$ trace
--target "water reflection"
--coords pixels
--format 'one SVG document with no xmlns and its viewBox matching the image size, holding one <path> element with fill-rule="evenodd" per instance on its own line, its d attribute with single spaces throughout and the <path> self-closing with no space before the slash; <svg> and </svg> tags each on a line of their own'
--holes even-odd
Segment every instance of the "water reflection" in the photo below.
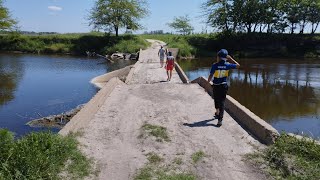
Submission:
<svg viewBox="0 0 320 180">
<path fill-rule="evenodd" d="M 24 70 L 23 65 L 22 63 L 16 60 L 16 56 L 0 56 L 0 106 L 5 104 L 13 99 L 14 99 L 14 92 L 16 89 L 19 81 L 23 75 Z"/>
<path fill-rule="evenodd" d="M 43 130 L 36 128 L 30 128 L 24 124 L 32 119 L 54 114 L 58 114 L 74 108 L 81 104 L 88 102 L 98 90 L 89 82 L 92 78 L 110 71 L 135 63 L 134 61 L 116 61 L 114 64 L 106 63 L 104 59 L 96 59 L 84 57 L 58 56 L 47 56 L 24 54 L 22 55 L 0 54 L 0 88 L 1 92 L 0 111 L 0 128 L 6 128 L 14 132 L 19 136 L 32 131 Z M 56 129 L 52 131 L 58 131 Z"/>
<path fill-rule="evenodd" d="M 230 87 L 229 94 L 256 114 L 276 127 L 279 126 L 279 130 L 289 130 L 286 128 L 292 125 L 288 123 L 295 124 L 300 127 L 290 127 L 290 131 L 309 131 L 315 135 L 320 136 L 320 61 L 312 61 L 285 59 L 252 59 L 250 60 L 240 60 L 241 65 L 241 69 L 232 71 L 229 79 Z M 187 75 L 191 80 L 201 76 L 207 77 L 213 60 L 207 59 L 199 59 L 201 60 L 181 61 L 179 62 Z M 311 128 L 315 130 L 310 131 Z M 283 122 L 284 120 L 287 124 Z"/>
</svg>

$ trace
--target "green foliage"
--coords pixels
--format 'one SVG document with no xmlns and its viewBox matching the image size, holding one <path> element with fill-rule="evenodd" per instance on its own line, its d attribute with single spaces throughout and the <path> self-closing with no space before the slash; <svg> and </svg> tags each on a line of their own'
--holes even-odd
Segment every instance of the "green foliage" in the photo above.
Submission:
<svg viewBox="0 0 320 180">
<path fill-rule="evenodd" d="M 166 128 L 161 126 L 148 124 L 144 124 L 142 127 L 143 131 L 147 134 L 152 136 L 156 138 L 156 140 L 160 142 L 165 141 L 170 141 L 170 139 L 168 135 L 167 130 Z"/>
<path fill-rule="evenodd" d="M 284 33 L 288 29 L 292 34 L 299 25 L 300 28 L 300 33 L 303 34 L 306 26 L 309 22 L 312 26 L 311 31 L 312 35 L 317 28 L 320 22 L 320 0 L 243 0 L 224 0 L 220 1 L 214 0 L 207 0 L 202 6 L 202 8 L 207 20 L 207 24 L 224 31 L 235 32 L 246 32 L 248 33 L 260 31 L 261 32 L 265 31 L 269 33 L 275 32 Z"/>
<path fill-rule="evenodd" d="M 187 36 L 175 35 L 168 34 L 166 35 L 142 35 L 140 36 L 146 39 L 155 39 L 163 41 L 167 44 L 169 48 L 179 48 L 180 51 L 179 52 L 178 56 L 181 57 L 191 57 L 196 54 L 196 50 L 193 46 L 188 43 L 188 38 L 191 36 Z"/>
<path fill-rule="evenodd" d="M 75 178 L 82 178 L 89 175 L 91 170 L 89 160 L 77 149 L 78 143 L 72 135 L 65 137 L 48 132 L 31 133 L 25 136 L 20 139 L 14 140 L 12 133 L 6 130 L 0 130 L 0 142 L 1 146 L 0 155 L 0 177 L 7 179 L 60 179 L 59 175 L 63 170 Z"/>
<path fill-rule="evenodd" d="M 10 16 L 9 10 L 5 7 L 3 5 L 3 1 L 1 0 L 0 3 L 0 30 L 8 30 L 12 28 L 13 26 L 17 24 L 17 23 L 14 19 L 13 20 Z"/>
<path fill-rule="evenodd" d="M 19 51 L 31 53 L 64 54 L 68 53 L 80 55 L 81 54 L 85 55 L 85 51 L 95 52 L 100 54 L 113 53 L 116 51 L 122 52 L 129 53 L 137 52 L 140 48 L 144 49 L 150 45 L 146 41 L 138 36 L 130 35 L 126 35 L 117 37 L 106 34 L 99 33 L 77 34 L 70 34 L 48 35 L 22 35 L 18 33 L 11 33 L 7 35 L 0 35 L 0 49 L 4 51 Z"/>
<path fill-rule="evenodd" d="M 137 21 L 146 16 L 148 12 L 146 8 L 146 4 L 144 0 L 98 0 L 93 8 L 90 13 L 91 14 L 89 18 L 91 26 L 93 24 L 95 29 L 104 29 L 109 31 L 113 30 L 116 32 L 116 36 L 118 36 L 118 32 L 120 28 L 125 28 L 135 30 L 140 28 L 141 26 Z"/>
<path fill-rule="evenodd" d="M 145 40 L 140 37 L 136 36 L 129 36 L 132 38 L 128 39 L 123 39 L 121 40 L 117 43 L 110 47 L 105 47 L 104 51 L 108 53 L 118 52 L 135 53 L 141 49 L 144 49 L 149 46 L 149 43 Z"/>
<path fill-rule="evenodd" d="M 320 179 L 320 145 L 313 140 L 306 138 L 299 139 L 285 134 L 282 134 L 276 141 L 273 145 L 267 148 L 262 154 L 255 156 L 251 156 L 251 158 L 257 159 L 261 156 L 267 164 L 271 169 L 271 174 L 278 179 L 301 179 L 316 180 Z M 263 161 L 259 163 L 264 163 Z"/>
<path fill-rule="evenodd" d="M 135 177 L 134 180 L 150 180 L 154 179 L 161 180 L 196 180 L 196 176 L 191 173 L 181 173 L 171 172 L 173 171 L 172 169 L 149 166 L 147 166 L 143 168 L 139 170 L 139 171 Z"/>
<path fill-rule="evenodd" d="M 152 153 L 148 153 L 147 156 L 147 160 L 148 158 L 149 163 L 155 164 L 159 163 L 163 160 L 160 156 L 153 152 Z"/>
<path fill-rule="evenodd" d="M 169 27 L 173 28 L 174 29 L 178 32 L 185 35 L 190 34 L 191 34 L 191 32 L 195 29 L 191 26 L 190 21 L 190 17 L 189 19 L 188 15 L 184 15 L 186 16 L 175 17 L 173 21 L 174 22 L 168 23 Z"/>
</svg>

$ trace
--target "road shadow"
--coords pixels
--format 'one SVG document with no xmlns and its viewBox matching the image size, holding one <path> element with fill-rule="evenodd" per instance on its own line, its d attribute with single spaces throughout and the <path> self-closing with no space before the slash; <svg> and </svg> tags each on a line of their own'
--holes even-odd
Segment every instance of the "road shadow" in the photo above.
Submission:
<svg viewBox="0 0 320 180">
<path fill-rule="evenodd" d="M 209 120 L 205 120 L 197 122 L 191 123 L 193 124 L 186 123 L 182 124 L 185 126 L 194 128 L 192 127 L 206 127 L 210 126 L 217 127 L 221 127 L 215 124 L 214 124 L 209 123 L 211 124 L 208 123 L 214 120 L 216 119 L 207 119 Z"/>
<path fill-rule="evenodd" d="M 164 83 L 169 81 L 161 80 L 163 81 L 159 81 L 159 83 Z"/>
</svg>

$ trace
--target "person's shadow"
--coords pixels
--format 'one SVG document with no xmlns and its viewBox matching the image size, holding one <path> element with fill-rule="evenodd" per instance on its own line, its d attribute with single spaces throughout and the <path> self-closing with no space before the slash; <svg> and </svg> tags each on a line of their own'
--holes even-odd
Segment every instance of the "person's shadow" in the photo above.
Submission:
<svg viewBox="0 0 320 180">
<path fill-rule="evenodd" d="M 196 127 L 206 127 L 210 126 L 217 127 L 221 127 L 218 125 L 214 124 L 210 124 L 208 123 L 212 121 L 216 119 L 208 119 L 210 120 L 205 120 L 197 122 L 191 123 L 193 124 L 185 123 L 183 124 L 184 126 L 193 127 L 191 128 Z"/>
</svg>

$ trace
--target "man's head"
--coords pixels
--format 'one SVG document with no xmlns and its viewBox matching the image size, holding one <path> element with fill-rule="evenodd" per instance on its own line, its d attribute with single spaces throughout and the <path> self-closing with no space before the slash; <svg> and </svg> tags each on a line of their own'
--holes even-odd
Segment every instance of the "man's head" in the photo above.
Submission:
<svg viewBox="0 0 320 180">
<path fill-rule="evenodd" d="M 220 59 L 225 60 L 227 58 L 228 52 L 226 49 L 221 49 L 217 54 Z"/>
<path fill-rule="evenodd" d="M 172 52 L 170 50 L 168 53 L 168 56 L 172 56 Z"/>
<path fill-rule="evenodd" d="M 163 48 L 162 44 L 161 46 L 161 50 Z"/>
</svg>

